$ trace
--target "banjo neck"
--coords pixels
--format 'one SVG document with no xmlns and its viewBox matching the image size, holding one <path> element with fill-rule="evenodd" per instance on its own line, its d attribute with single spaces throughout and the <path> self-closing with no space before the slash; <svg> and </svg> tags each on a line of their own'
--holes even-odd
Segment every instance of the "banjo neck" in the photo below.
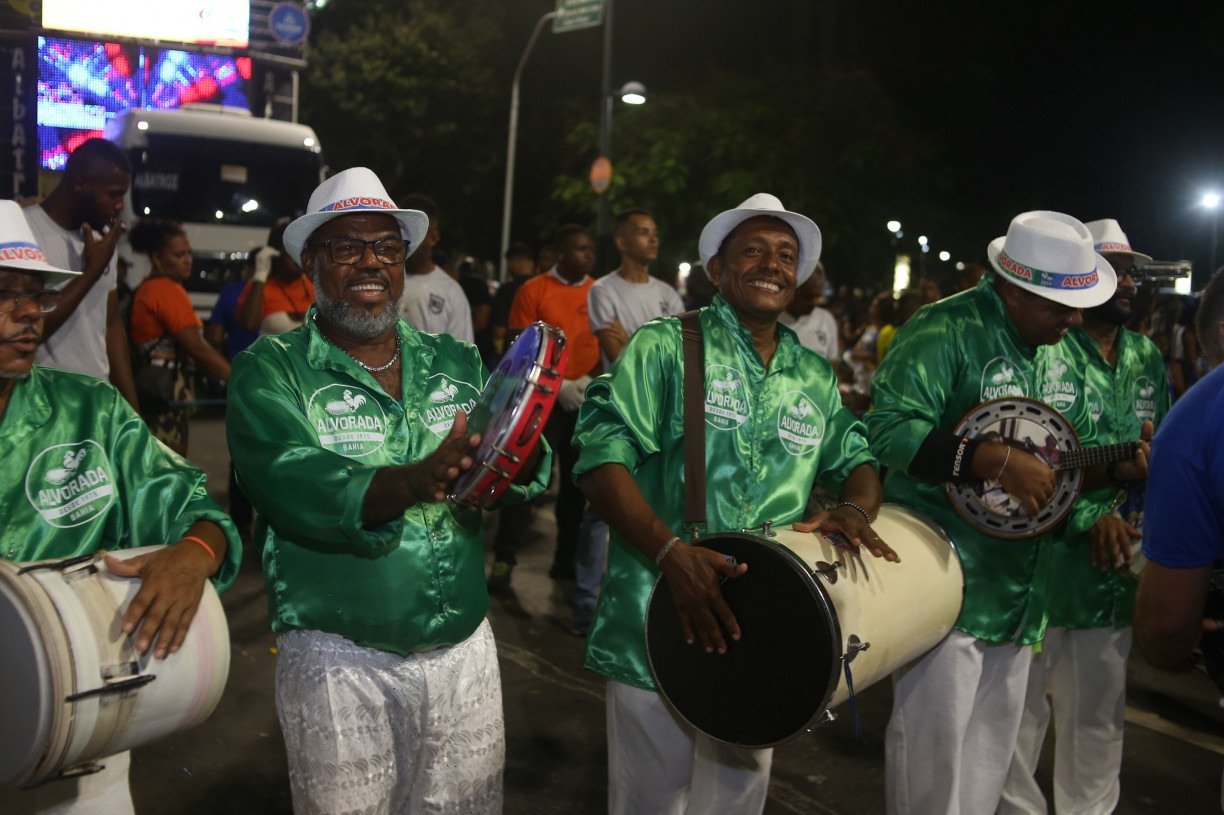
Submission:
<svg viewBox="0 0 1224 815">
<path fill-rule="evenodd" d="M 1052 468 L 1056 471 L 1079 469 L 1097 465 L 1108 464 L 1128 460 L 1134 457 L 1138 445 L 1136 441 L 1095 447 L 1081 448 L 1062 453 L 1057 464 Z"/>
</svg>

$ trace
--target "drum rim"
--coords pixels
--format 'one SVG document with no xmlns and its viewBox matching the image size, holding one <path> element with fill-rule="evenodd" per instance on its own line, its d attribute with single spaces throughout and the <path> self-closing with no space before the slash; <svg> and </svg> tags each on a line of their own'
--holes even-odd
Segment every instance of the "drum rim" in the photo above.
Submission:
<svg viewBox="0 0 1224 815">
<path fill-rule="evenodd" d="M 515 404 L 510 413 L 509 421 L 505 423 L 507 428 L 515 428 L 531 405 L 531 400 L 520 398 L 543 379 L 542 362 L 556 343 L 564 341 L 564 335 L 555 327 L 542 321 L 537 321 L 524 329 L 511 345 L 511 348 L 531 332 L 539 334 L 541 340 L 534 360 L 536 369 L 523 378 L 514 391 Z M 479 469 L 474 459 L 473 466 L 459 476 L 447 497 L 465 506 L 468 501 L 479 507 L 475 489 L 482 481 Z M 489 452 L 493 446 L 502 446 L 505 440 L 514 437 L 511 429 L 496 438 L 488 434 L 487 429 L 473 458 L 478 458 L 482 452 Z M 496 373 L 496 369 L 490 375 L 490 380 Z M 459 488 L 462 483 L 467 490 Z"/>
<path fill-rule="evenodd" d="M 963 485 L 945 482 L 943 486 L 946 498 L 961 520 L 980 533 L 1002 540 L 1028 540 L 1049 532 L 1064 520 L 1074 506 L 1075 499 L 1082 490 L 1084 474 L 1083 470 L 1066 471 L 1076 483 L 1071 498 L 1057 515 L 1043 523 L 1039 528 L 1017 532 L 996 529 L 991 531 L 982 529 L 973 515 L 966 510 L 954 496 Z M 973 416 L 983 410 L 1000 403 L 1012 405 L 1027 404 L 1049 413 L 1063 422 L 1075 449 L 1081 449 L 1083 445 L 1072 423 L 1061 412 L 1044 402 L 1028 397 L 1002 397 L 979 403 L 967 411 L 955 425 L 954 434 L 961 435 L 967 430 Z"/>
<path fill-rule="evenodd" d="M 719 742 L 754 749 L 768 749 L 788 742 L 811 730 L 812 724 L 822 719 L 841 680 L 844 651 L 841 628 L 832 599 L 818 576 L 811 571 L 797 554 L 784 545 L 772 539 L 741 530 L 735 531 L 711 532 L 690 542 L 694 546 L 713 538 L 732 538 L 752 541 L 763 545 L 784 556 L 784 561 L 808 580 L 815 589 L 812 593 L 818 605 L 818 610 L 831 625 L 830 648 L 830 670 L 825 692 L 811 717 L 790 734 L 776 741 L 751 745 L 722 739 L 702 729 L 688 719 L 676 706 L 658 679 L 650 647 L 649 609 L 662 582 L 661 572 L 657 577 L 647 600 L 644 624 L 644 639 L 648 666 L 657 691 L 671 710 L 692 728 Z M 701 647 L 696 641 L 692 646 L 683 647 Z"/>
</svg>

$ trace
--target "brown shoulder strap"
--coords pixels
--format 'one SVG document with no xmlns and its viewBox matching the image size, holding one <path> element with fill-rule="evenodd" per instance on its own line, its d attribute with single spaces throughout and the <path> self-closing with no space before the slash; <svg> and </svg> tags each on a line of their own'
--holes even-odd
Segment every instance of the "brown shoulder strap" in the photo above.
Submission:
<svg viewBox="0 0 1224 815">
<path fill-rule="evenodd" d="M 706 522 L 706 494 L 704 352 L 699 312 L 695 310 L 678 315 L 681 324 L 684 351 L 683 414 L 685 437 L 684 447 L 685 487 L 684 508 L 685 528 L 693 531 L 692 537 L 696 537 L 696 530 Z"/>
</svg>

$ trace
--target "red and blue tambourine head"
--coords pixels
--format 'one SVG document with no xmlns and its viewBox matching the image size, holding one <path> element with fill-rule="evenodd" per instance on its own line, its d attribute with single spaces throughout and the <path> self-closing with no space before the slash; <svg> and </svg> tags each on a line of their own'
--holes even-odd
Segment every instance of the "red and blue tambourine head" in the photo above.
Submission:
<svg viewBox="0 0 1224 815">
<path fill-rule="evenodd" d="M 555 403 L 562 383 L 567 353 L 565 335 L 559 328 L 538 321 L 523 331 L 506 352 L 492 373 L 469 418 L 469 432 L 482 434 L 482 440 L 473 458 L 473 465 L 458 477 L 449 498 L 456 503 L 469 508 L 488 509 L 514 480 L 537 443 Z"/>
</svg>

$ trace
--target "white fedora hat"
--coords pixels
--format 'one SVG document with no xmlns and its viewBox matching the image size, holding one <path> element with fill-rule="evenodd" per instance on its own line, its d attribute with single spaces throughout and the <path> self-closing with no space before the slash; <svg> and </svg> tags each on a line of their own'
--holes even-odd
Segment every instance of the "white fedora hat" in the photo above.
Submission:
<svg viewBox="0 0 1224 815">
<path fill-rule="evenodd" d="M 1109 262 L 1094 251 L 1091 233 L 1084 224 L 1069 215 L 1051 211 L 1033 211 L 1020 214 L 1012 220 L 1006 236 L 997 238 L 988 245 L 987 256 L 996 273 L 1009 282 L 1027 291 L 1071 308 L 1091 308 L 1109 301 L 1116 289 L 1116 275 Z"/>
<path fill-rule="evenodd" d="M 419 246 L 428 229 L 429 223 L 428 217 L 422 211 L 397 208 L 375 173 L 368 168 L 358 167 L 345 170 L 329 178 L 317 187 L 310 197 L 306 213 L 286 226 L 283 239 L 286 251 L 289 257 L 300 262 L 302 251 L 311 234 L 324 223 L 337 217 L 365 212 L 373 212 L 390 215 L 399 222 L 401 234 L 409 244 L 409 254 Z"/>
<path fill-rule="evenodd" d="M 42 249 L 37 243 L 21 208 L 14 200 L 0 201 L 0 268 L 39 274 L 49 287 L 80 275 L 80 272 L 57 268 L 49 264 Z"/>
<path fill-rule="evenodd" d="M 1112 219 L 1102 219 L 1085 223 L 1092 236 L 1095 251 L 1103 255 L 1112 253 L 1127 254 L 1133 258 L 1136 266 L 1141 267 L 1152 262 L 1152 257 L 1148 255 L 1134 251 L 1131 246 L 1127 237 L 1116 220 Z"/>
<path fill-rule="evenodd" d="M 702 230 L 699 240 L 699 256 L 704 267 L 708 270 L 710 259 L 714 257 L 727 237 L 740 223 L 757 216 L 769 216 L 778 218 L 790 225 L 795 232 L 799 245 L 799 255 L 797 265 L 797 285 L 802 284 L 811 276 L 820 257 L 822 245 L 820 230 L 812 220 L 801 214 L 786 210 L 778 198 L 768 193 L 757 193 L 733 209 L 722 212 L 710 220 Z"/>
</svg>

